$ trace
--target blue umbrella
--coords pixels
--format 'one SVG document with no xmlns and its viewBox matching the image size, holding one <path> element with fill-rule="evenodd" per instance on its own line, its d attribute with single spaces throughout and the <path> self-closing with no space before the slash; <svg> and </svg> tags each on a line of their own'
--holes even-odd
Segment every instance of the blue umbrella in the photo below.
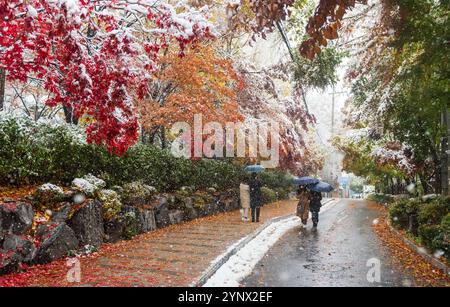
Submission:
<svg viewBox="0 0 450 307">
<path fill-rule="evenodd" d="M 318 179 L 311 177 L 294 177 L 293 182 L 294 184 L 299 185 L 305 186 L 307 185 L 316 184 L 320 182 Z"/>
<path fill-rule="evenodd" d="M 310 188 L 310 190 L 317 192 L 328 192 L 326 193 L 333 191 L 334 189 L 330 184 L 323 182 L 319 182 Z"/>
<path fill-rule="evenodd" d="M 245 166 L 245 171 L 251 173 L 260 173 L 264 171 L 266 169 L 263 166 L 259 165 L 251 165 L 246 167 Z"/>
</svg>

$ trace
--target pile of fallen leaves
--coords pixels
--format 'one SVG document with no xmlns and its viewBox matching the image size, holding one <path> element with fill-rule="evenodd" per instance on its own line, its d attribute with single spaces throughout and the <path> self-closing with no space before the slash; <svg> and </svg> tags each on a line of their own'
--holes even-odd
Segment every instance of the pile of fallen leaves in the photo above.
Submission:
<svg viewBox="0 0 450 307">
<path fill-rule="evenodd" d="M 236 212 L 227 212 L 211 216 L 201 218 L 181 224 L 174 225 L 151 232 L 139 235 L 128 241 L 121 241 L 111 244 L 103 244 L 98 251 L 87 255 L 81 255 L 77 256 L 81 267 L 81 283 L 70 283 L 67 279 L 68 270 L 72 267 L 68 263 L 68 258 L 57 260 L 49 264 L 32 266 L 28 266 L 24 265 L 21 272 L 4 276 L 0 276 L 0 287 L 10 287 L 45 286 L 61 287 L 80 286 L 94 286 L 99 287 L 106 286 L 110 287 L 119 286 L 134 286 L 138 285 L 153 286 L 159 286 L 163 282 L 153 277 L 143 276 L 146 274 L 139 274 L 139 270 L 132 272 L 128 270 L 130 260 L 126 257 L 127 251 L 134 251 L 137 246 L 141 246 L 150 240 L 159 238 L 164 239 L 167 234 L 176 231 L 180 232 L 188 225 L 194 226 L 198 225 L 200 226 L 206 223 L 212 223 L 229 219 L 233 221 L 238 217 Z M 273 210 L 277 212 L 275 215 L 279 215 L 281 211 L 284 213 L 295 207 L 295 202 L 285 201 L 281 201 L 270 205 L 263 213 L 263 216 L 270 217 L 269 211 Z M 121 274 L 104 274 L 111 266 L 108 268 L 103 268 L 100 260 L 115 258 L 117 271 Z M 196 276 L 189 276 L 187 277 L 182 275 L 173 280 L 173 285 L 186 285 L 191 284 Z M 158 269 L 163 270 L 164 263 Z M 170 284 L 171 280 L 166 280 L 166 284 Z M 118 261 L 117 258 L 123 258 L 123 261 Z M 255 224 L 249 226 L 254 227 L 259 226 Z M 167 276 L 168 279 L 176 277 Z M 122 268 L 120 262 L 124 263 Z"/>
<path fill-rule="evenodd" d="M 48 264 L 31 266 L 23 265 L 22 272 L 3 276 L 0 276 L 0 287 L 24 287 L 35 286 L 44 287 L 48 286 L 55 287 L 81 286 L 86 285 L 100 287 L 130 286 L 142 284 L 142 280 L 131 274 L 105 275 L 101 266 L 96 260 L 100 258 L 105 258 L 119 256 L 126 251 L 132 250 L 152 238 L 163 238 L 166 234 L 181 228 L 185 224 L 177 224 L 151 232 L 139 235 L 128 241 L 121 241 L 111 244 L 103 244 L 98 251 L 88 255 L 82 255 L 77 257 L 81 264 L 82 271 L 81 284 L 74 284 L 67 281 L 67 274 L 70 268 L 67 263 L 70 257 L 64 259 L 60 259 Z M 218 220 L 233 216 L 234 212 L 228 212 L 220 214 L 197 219 L 186 223 L 192 225 L 200 225 L 205 222 Z M 161 284 L 158 280 L 149 280 L 148 277 L 145 281 L 146 286 Z M 129 263 L 128 259 L 124 258 L 124 263 Z M 184 284 L 190 284 L 187 280 Z"/>
<path fill-rule="evenodd" d="M 26 197 L 24 196 L 29 196 L 33 194 L 36 189 L 36 186 L 31 186 L 11 187 L 4 187 L 0 186 L 0 199 L 7 198 L 16 199 L 20 199 Z"/>
<path fill-rule="evenodd" d="M 415 286 L 424 287 L 450 287 L 450 277 L 444 272 L 436 268 L 415 251 L 402 241 L 391 229 L 387 223 L 387 212 L 383 207 L 382 212 L 382 216 L 379 218 L 378 223 L 373 223 L 374 230 L 393 255 L 392 259 L 393 265 L 403 270 L 409 275 L 413 276 L 415 281 Z"/>
</svg>

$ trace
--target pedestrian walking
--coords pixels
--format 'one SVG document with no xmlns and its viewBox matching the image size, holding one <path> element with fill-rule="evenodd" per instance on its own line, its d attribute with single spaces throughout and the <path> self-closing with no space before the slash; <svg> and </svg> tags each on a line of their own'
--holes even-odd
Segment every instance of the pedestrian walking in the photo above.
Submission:
<svg viewBox="0 0 450 307">
<path fill-rule="evenodd" d="M 250 189 L 249 185 L 245 182 L 240 183 L 240 195 L 241 213 L 242 221 L 246 222 L 249 221 L 250 200 Z"/>
<path fill-rule="evenodd" d="M 309 208 L 310 196 L 309 198 L 310 193 L 306 186 L 302 185 L 300 185 L 298 190 L 297 193 L 298 202 L 297 207 L 297 215 L 301 220 L 303 225 L 305 226 L 307 225 L 307 221 L 309 217 Z"/>
<path fill-rule="evenodd" d="M 309 196 L 310 202 L 310 210 L 312 215 L 313 227 L 315 229 L 316 229 L 319 221 L 319 213 L 322 205 L 321 204 L 322 196 L 320 192 L 312 191 L 311 191 Z"/>
<path fill-rule="evenodd" d="M 250 199 L 251 215 L 253 224 L 255 222 L 259 223 L 260 219 L 260 211 L 263 204 L 262 203 L 262 194 L 261 190 L 262 184 L 258 177 L 257 173 L 253 172 L 251 176 L 249 183 L 250 191 Z"/>
</svg>

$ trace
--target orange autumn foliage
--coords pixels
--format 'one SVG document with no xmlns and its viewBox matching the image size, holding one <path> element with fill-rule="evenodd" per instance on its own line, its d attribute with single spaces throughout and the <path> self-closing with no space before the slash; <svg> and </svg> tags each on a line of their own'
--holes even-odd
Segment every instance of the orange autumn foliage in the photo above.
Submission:
<svg viewBox="0 0 450 307">
<path fill-rule="evenodd" d="M 239 107 L 237 101 L 237 91 L 243 88 L 243 83 L 234 69 L 231 62 L 218 56 L 211 47 L 201 47 L 187 51 L 186 56 L 181 58 L 175 53 L 170 53 L 161 60 L 161 68 L 153 85 L 152 97 L 139 105 L 141 116 L 141 123 L 146 130 L 162 127 L 170 128 L 175 122 L 182 122 L 193 123 L 194 114 L 203 114 L 203 122 L 236 122 L 243 119 L 239 112 Z"/>
</svg>

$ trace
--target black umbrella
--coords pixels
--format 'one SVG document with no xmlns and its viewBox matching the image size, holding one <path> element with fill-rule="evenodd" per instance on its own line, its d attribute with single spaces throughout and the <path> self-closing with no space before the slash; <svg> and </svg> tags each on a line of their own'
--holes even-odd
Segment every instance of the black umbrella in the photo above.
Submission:
<svg viewBox="0 0 450 307">
<path fill-rule="evenodd" d="M 305 186 L 307 185 L 318 184 L 320 181 L 318 179 L 311 177 L 294 177 L 293 182 L 294 184 L 299 185 Z"/>
<path fill-rule="evenodd" d="M 310 187 L 311 192 L 312 191 L 319 192 L 323 192 L 327 193 L 332 191 L 335 189 L 329 184 L 324 182 L 320 182 L 316 184 L 315 185 Z"/>
</svg>

